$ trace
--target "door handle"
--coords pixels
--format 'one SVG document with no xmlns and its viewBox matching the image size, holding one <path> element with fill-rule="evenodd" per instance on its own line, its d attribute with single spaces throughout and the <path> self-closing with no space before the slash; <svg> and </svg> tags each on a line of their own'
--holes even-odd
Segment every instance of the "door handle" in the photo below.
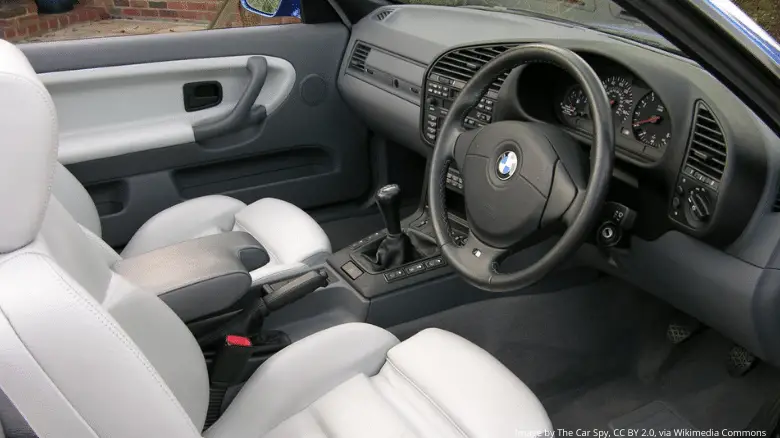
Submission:
<svg viewBox="0 0 780 438">
<path fill-rule="evenodd" d="M 222 89 L 221 84 L 217 81 L 204 81 L 202 82 L 197 82 L 184 84 L 183 89 L 184 105 L 185 111 L 190 112 L 197 111 L 217 106 L 222 100 Z"/>
<path fill-rule="evenodd" d="M 247 68 L 250 73 L 250 79 L 247 87 L 236 105 L 229 114 L 222 118 L 216 120 L 208 121 L 193 127 L 194 137 L 197 142 L 227 134 L 231 132 L 264 120 L 267 114 L 265 106 L 252 107 L 264 84 L 268 73 L 268 67 L 266 58 L 261 56 L 252 56 L 247 61 Z"/>
</svg>

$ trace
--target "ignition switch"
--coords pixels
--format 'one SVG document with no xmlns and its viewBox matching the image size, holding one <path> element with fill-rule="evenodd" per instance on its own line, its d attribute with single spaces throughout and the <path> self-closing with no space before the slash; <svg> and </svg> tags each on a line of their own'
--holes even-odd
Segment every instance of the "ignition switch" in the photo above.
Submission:
<svg viewBox="0 0 780 438">
<path fill-rule="evenodd" d="M 611 247 L 617 244 L 620 240 L 622 236 L 622 230 L 615 224 L 611 222 L 604 222 L 599 228 L 597 234 L 597 238 L 599 246 L 607 247 Z"/>
</svg>

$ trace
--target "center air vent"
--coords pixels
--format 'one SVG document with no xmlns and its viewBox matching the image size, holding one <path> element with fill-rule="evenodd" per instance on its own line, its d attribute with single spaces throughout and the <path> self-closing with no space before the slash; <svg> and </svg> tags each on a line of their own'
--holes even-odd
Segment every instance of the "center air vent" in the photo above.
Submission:
<svg viewBox="0 0 780 438">
<path fill-rule="evenodd" d="M 696 108 L 691 136 L 689 142 L 688 154 L 686 158 L 686 164 L 702 174 L 719 182 L 722 178 L 725 169 L 727 157 L 727 147 L 723 129 L 712 112 L 706 104 L 698 101 Z"/>
<path fill-rule="evenodd" d="M 509 45 L 500 45 L 496 46 L 486 46 L 465 48 L 452 51 L 446 54 L 438 60 L 431 71 L 432 73 L 458 80 L 468 82 L 474 75 L 479 70 L 487 63 L 497 56 L 514 47 Z M 509 72 L 505 72 L 498 77 L 491 86 L 490 90 L 497 92 L 508 76 Z"/>
<path fill-rule="evenodd" d="M 371 48 L 365 44 L 360 42 L 357 42 L 353 50 L 350 60 L 349 68 L 357 70 L 364 72 L 366 71 L 366 60 L 371 50 Z"/>
<path fill-rule="evenodd" d="M 384 9 L 380 11 L 373 16 L 374 20 L 381 21 L 388 17 L 388 16 L 394 12 L 394 8 L 390 8 L 388 9 Z"/>
</svg>

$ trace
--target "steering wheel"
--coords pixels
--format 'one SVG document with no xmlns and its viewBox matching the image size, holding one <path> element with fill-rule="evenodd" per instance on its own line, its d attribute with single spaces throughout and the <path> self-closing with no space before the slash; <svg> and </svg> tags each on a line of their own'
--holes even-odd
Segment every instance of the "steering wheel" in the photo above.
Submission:
<svg viewBox="0 0 780 438">
<path fill-rule="evenodd" d="M 429 207 L 436 238 L 445 260 L 470 283 L 487 291 L 506 292 L 522 288 L 538 281 L 577 250 L 599 217 L 608 189 L 614 163 L 614 126 L 609 101 L 599 77 L 582 58 L 570 50 L 545 44 L 528 44 L 501 54 L 482 67 L 466 85 L 452 105 L 444 121 L 433 152 L 428 188 Z M 467 132 L 461 125 L 462 121 L 501 73 L 526 63 L 551 63 L 568 72 L 579 84 L 588 98 L 593 127 L 593 143 L 589 160 L 573 138 L 556 126 L 537 122 L 500 121 Z M 462 174 L 469 235 L 464 245 L 458 245 L 452 238 L 445 202 L 445 181 L 448 168 L 453 160 Z M 565 227 L 563 235 L 547 253 L 530 266 L 511 273 L 498 273 L 499 262 L 544 230 L 556 225 Z"/>
</svg>

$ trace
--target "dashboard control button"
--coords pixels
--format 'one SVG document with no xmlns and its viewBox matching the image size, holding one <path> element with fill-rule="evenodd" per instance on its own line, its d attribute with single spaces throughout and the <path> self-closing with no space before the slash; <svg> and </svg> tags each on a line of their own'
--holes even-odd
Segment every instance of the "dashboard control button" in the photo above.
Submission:
<svg viewBox="0 0 780 438">
<path fill-rule="evenodd" d="M 438 117 L 434 114 L 428 114 L 427 116 L 427 120 L 429 121 L 438 122 Z"/>
<path fill-rule="evenodd" d="M 436 128 L 426 127 L 426 133 L 431 134 L 435 136 L 437 132 Z"/>
<path fill-rule="evenodd" d="M 684 190 L 682 186 L 681 185 L 677 185 L 676 190 L 675 188 L 675 193 L 680 196 L 684 194 Z"/>
<path fill-rule="evenodd" d="M 436 139 L 436 135 L 434 134 L 426 133 L 425 135 L 428 140 L 432 142 L 434 142 Z"/>
<path fill-rule="evenodd" d="M 681 202 L 679 197 L 675 196 L 672 201 L 672 207 L 675 211 L 676 210 L 680 207 L 680 202 Z"/>
</svg>

